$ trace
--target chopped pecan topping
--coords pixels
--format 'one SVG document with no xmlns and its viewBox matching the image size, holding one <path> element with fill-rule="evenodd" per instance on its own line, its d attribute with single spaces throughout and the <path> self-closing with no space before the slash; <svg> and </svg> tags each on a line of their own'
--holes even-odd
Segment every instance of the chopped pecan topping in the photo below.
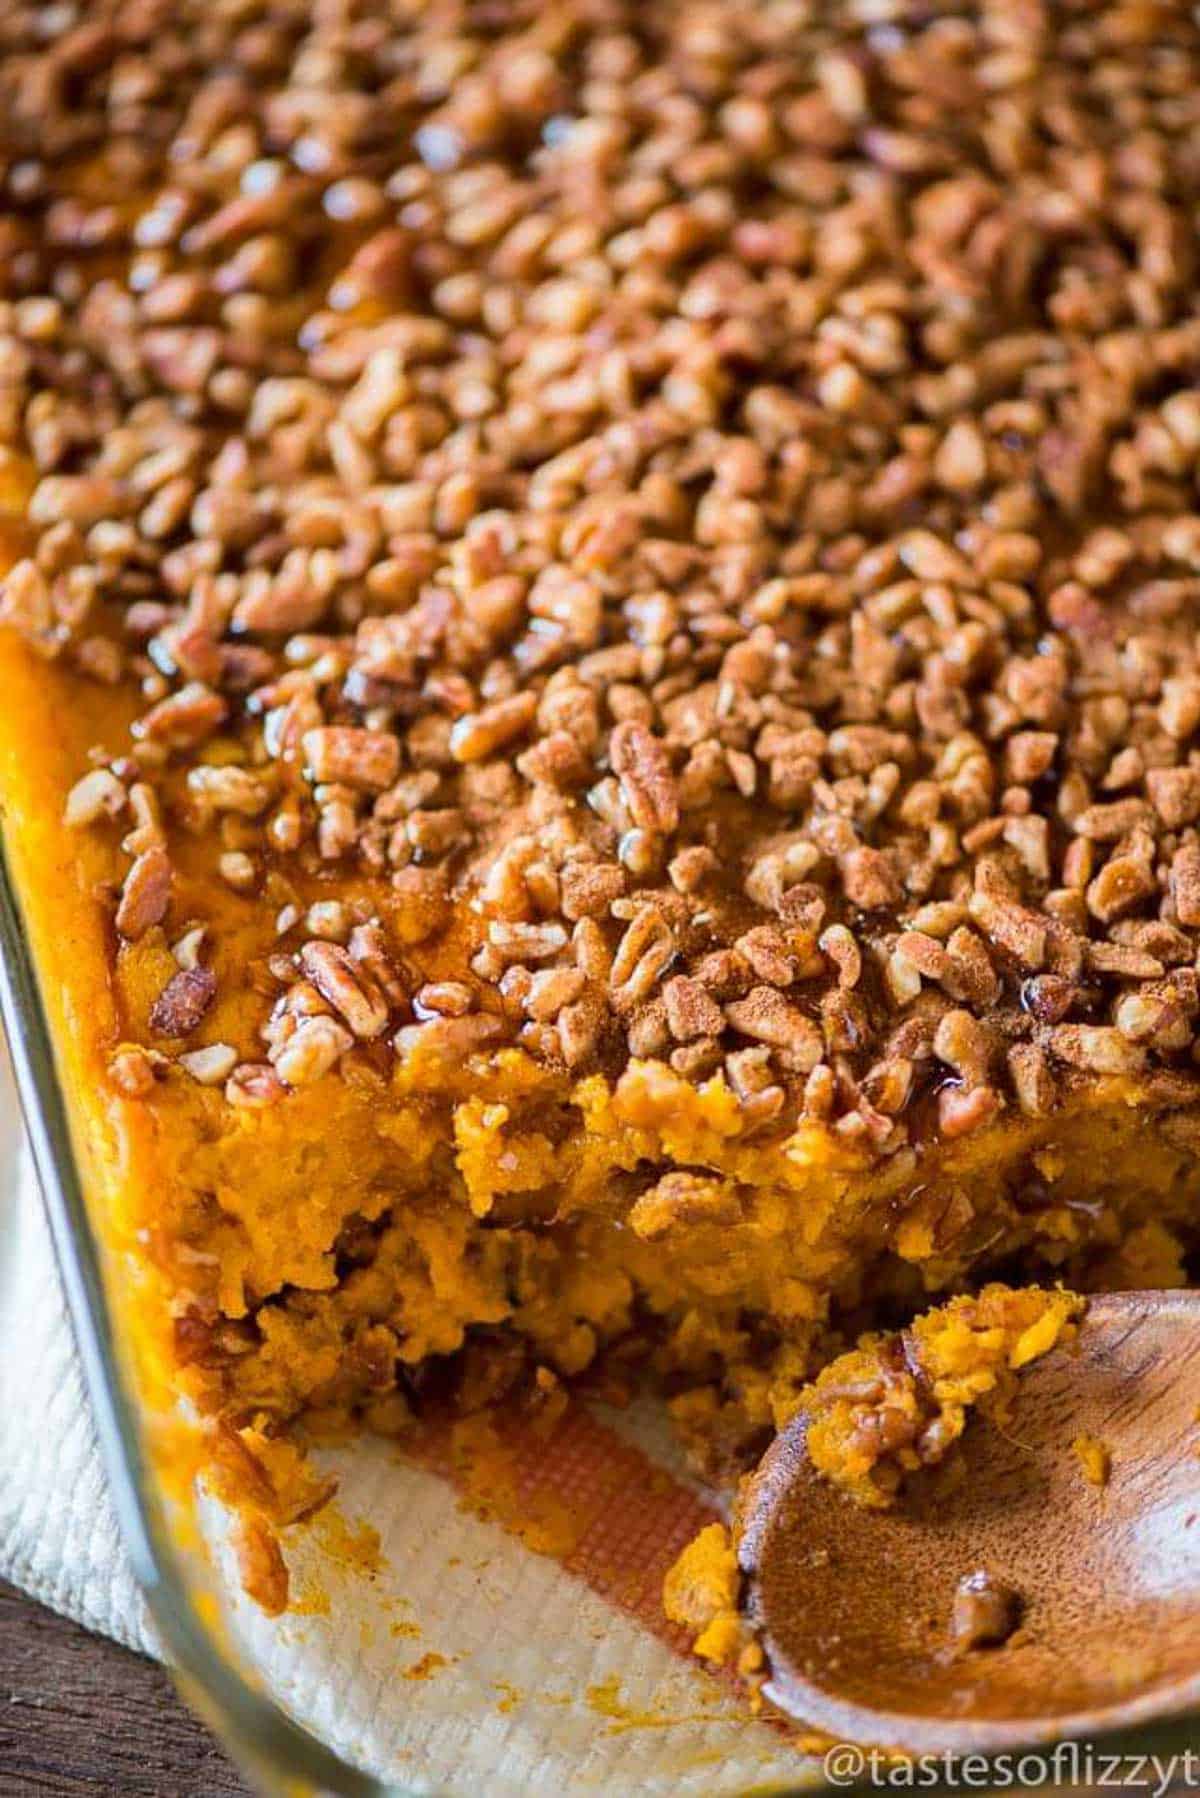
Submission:
<svg viewBox="0 0 1200 1798">
<path fill-rule="evenodd" d="M 899 904 L 901 890 L 894 870 L 884 852 L 867 848 L 855 848 L 848 853 L 842 863 L 842 875 L 845 893 L 851 904 L 864 910 L 882 909 Z"/>
<path fill-rule="evenodd" d="M 188 1034 L 197 1027 L 215 998 L 217 987 L 216 975 L 209 968 L 199 965 L 182 969 L 171 978 L 151 1007 L 149 1019 L 151 1029 L 164 1036 L 180 1037 Z"/>
<path fill-rule="evenodd" d="M 298 1086 L 309 1084 L 321 1078 L 331 1070 L 354 1042 L 353 1035 L 329 1016 L 314 1015 L 301 1020 L 271 1055 L 277 1077 L 287 1085 Z"/>
<path fill-rule="evenodd" d="M 675 830 L 679 820 L 678 791 L 667 754 L 662 743 L 643 726 L 633 721 L 617 725 L 610 738 L 610 758 L 614 772 L 618 775 L 631 820 L 639 828 L 665 835 Z"/>
<path fill-rule="evenodd" d="M 108 1065 L 108 1074 L 113 1083 L 124 1096 L 131 1098 L 145 1098 L 154 1089 L 157 1077 L 154 1057 L 138 1045 L 126 1043 L 117 1049 L 110 1059 Z"/>
<path fill-rule="evenodd" d="M 194 747 L 213 734 L 221 725 L 227 715 L 227 704 L 221 695 L 208 689 L 201 682 L 192 682 L 152 706 L 140 721 L 139 732 L 151 741 L 160 742 L 177 749 Z"/>
<path fill-rule="evenodd" d="M 381 791 L 389 786 L 398 774 L 400 761 L 399 746 L 395 738 L 380 731 L 346 727 L 322 727 L 307 732 L 303 739 L 303 747 L 312 779 L 318 784 L 344 784 L 350 787 Z"/>
<path fill-rule="evenodd" d="M 374 986 L 361 961 L 357 964 L 348 952 L 329 942 L 315 941 L 304 946 L 298 958 L 301 969 L 321 994 L 341 1015 L 356 1037 L 367 1039 L 377 1036 L 386 1028 L 389 1014 L 387 1000 Z"/>
<path fill-rule="evenodd" d="M 225 1094 L 227 1101 L 236 1108 L 251 1109 L 263 1109 L 275 1104 L 285 1097 L 286 1089 L 273 1067 L 264 1063 L 241 1063 L 233 1068 L 226 1083 Z"/>
<path fill-rule="evenodd" d="M 90 825 L 105 817 L 117 817 L 125 807 L 128 797 L 126 788 L 108 769 L 99 768 L 82 777 L 69 792 L 63 821 L 74 829 Z"/>
<path fill-rule="evenodd" d="M 537 706 L 536 696 L 530 692 L 498 701 L 477 713 L 465 715 L 456 722 L 449 739 L 451 753 L 458 762 L 473 763 L 492 757 L 524 732 L 532 720 Z"/>
<path fill-rule="evenodd" d="M 823 1056 L 823 1039 L 817 1027 L 775 989 L 758 985 L 743 999 L 725 1006 L 725 1017 L 738 1033 L 785 1052 L 787 1062 L 797 1072 L 809 1073 Z"/>
<path fill-rule="evenodd" d="M 1137 1073 L 1145 1064 L 1145 1053 L 1129 1041 L 1118 1028 L 1076 1024 L 1056 1026 L 1049 1034 L 1049 1045 L 1053 1054 L 1073 1067 L 1092 1073 L 1110 1075 Z"/>
<path fill-rule="evenodd" d="M 1081 1073 L 1178 1074 L 1195 1058 L 1197 1009 L 1161 985 L 1200 951 L 1200 510 L 1197 506 L 1200 25 L 1173 3 L 1152 32 L 1119 0 L 1006 14 L 979 4 L 880 23 L 870 9 L 659 0 L 635 21 L 628 7 L 414 7 L 348 28 L 338 11 L 279 0 L 261 30 L 230 8 L 164 35 L 154 7 L 95 0 L 87 10 L 15 5 L 0 82 L 12 202 L 0 275 L 0 437 L 31 491 L 17 559 L 0 580 L 0 620 L 80 678 L 122 686 L 135 723 L 78 770 L 65 817 L 123 838 L 117 932 L 133 943 L 166 919 L 179 834 L 203 838 L 224 886 L 287 920 L 270 978 L 315 1000 L 262 1021 L 270 1062 L 195 1064 L 238 1104 L 272 1103 L 350 1057 L 459 1055 L 509 1042 L 577 1073 L 659 1058 L 687 1081 L 725 1080 L 751 1129 L 819 1119 L 880 1156 L 903 1147 L 931 1057 L 947 1070 L 933 1110 L 947 1136 L 983 1126 L 1006 1106 L 1042 1116 Z"/>
<path fill-rule="evenodd" d="M 698 1038 L 719 1036 L 724 1026 L 724 1019 L 720 1008 L 697 980 L 684 976 L 678 976 L 665 983 L 663 994 L 671 1034 L 678 1042 L 690 1042 Z"/>
<path fill-rule="evenodd" d="M 1173 894 L 1176 917 L 1181 925 L 1194 928 L 1200 925 L 1200 843 L 1187 843 L 1177 851 L 1170 864 L 1170 881 Z"/>
<path fill-rule="evenodd" d="M 151 928 L 161 922 L 167 912 L 172 882 L 172 870 L 168 855 L 162 847 L 156 846 L 144 850 L 133 862 L 125 879 L 115 917 L 116 929 L 128 941 L 137 941 Z"/>
<path fill-rule="evenodd" d="M 237 1062 L 237 1051 L 231 1045 L 219 1043 L 182 1054 L 179 1058 L 178 1065 L 201 1085 L 221 1085 L 232 1073 Z"/>
</svg>

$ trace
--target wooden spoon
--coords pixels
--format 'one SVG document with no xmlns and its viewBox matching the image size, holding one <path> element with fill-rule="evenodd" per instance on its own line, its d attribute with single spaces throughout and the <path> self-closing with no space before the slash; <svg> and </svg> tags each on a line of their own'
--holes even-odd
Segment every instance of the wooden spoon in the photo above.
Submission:
<svg viewBox="0 0 1200 1798">
<path fill-rule="evenodd" d="M 917 1475 L 891 1511 L 864 1509 L 815 1473 L 806 1456 L 806 1421 L 800 1416 L 777 1438 L 745 1490 L 740 1545 L 745 1611 L 768 1658 L 767 1697 L 784 1712 L 837 1738 L 921 1752 L 990 1750 L 1096 1733 L 1200 1704 L 1200 1293 L 1149 1292 L 1093 1298 L 1076 1343 L 1025 1369 L 1008 1434 L 980 1417 L 970 1422 L 961 1447 L 968 1477 L 940 1497 Z M 956 1647 L 950 1627 L 960 1580 L 978 1572 L 1015 1590 L 1020 1600 L 1018 1628 L 997 1647 Z M 1111 1452 L 1111 1475 L 1102 1489 L 1087 1480 L 1071 1442 L 1082 1432 L 1099 1438 Z"/>
</svg>

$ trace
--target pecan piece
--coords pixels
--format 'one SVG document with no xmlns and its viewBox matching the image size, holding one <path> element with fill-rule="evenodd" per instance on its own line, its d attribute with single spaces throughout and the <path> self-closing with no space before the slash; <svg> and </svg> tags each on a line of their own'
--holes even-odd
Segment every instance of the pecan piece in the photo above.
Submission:
<svg viewBox="0 0 1200 1798">
<path fill-rule="evenodd" d="M 475 763 L 494 755 L 524 733 L 532 721 L 537 709 L 536 694 L 526 692 L 497 701 L 480 711 L 466 714 L 455 723 L 450 735 L 450 752 L 458 763 Z"/>
<path fill-rule="evenodd" d="M 1146 775 L 1147 791 L 1157 813 L 1169 829 L 1178 829 L 1200 818 L 1200 769 L 1189 767 L 1151 770 Z"/>
<path fill-rule="evenodd" d="M 775 988 L 760 985 L 751 989 L 745 998 L 725 1005 L 725 1018 L 742 1035 L 786 1052 L 794 1071 L 808 1074 L 822 1058 L 825 1049 L 821 1032 L 797 1007 L 789 1003 Z"/>
<path fill-rule="evenodd" d="M 665 745 L 643 725 L 633 722 L 617 724 L 611 735 L 609 749 L 611 764 L 620 781 L 622 793 L 631 818 L 637 827 L 666 836 L 676 829 L 679 819 L 679 800 L 677 784 Z"/>
<path fill-rule="evenodd" d="M 685 1043 L 699 1038 L 719 1035 L 724 1027 L 724 1019 L 719 1007 L 696 979 L 680 975 L 669 980 L 663 989 L 668 1024 L 672 1035 L 678 1042 Z"/>
<path fill-rule="evenodd" d="M 1190 843 L 1178 850 L 1171 864 L 1171 881 L 1177 917 L 1181 925 L 1193 927 L 1200 925 L 1200 847 Z"/>
<path fill-rule="evenodd" d="M 1139 1072 L 1145 1065 L 1145 1051 L 1128 1041 L 1117 1027 L 1064 1024 L 1050 1029 L 1048 1043 L 1054 1055 L 1071 1066 L 1101 1075 L 1121 1075 Z"/>
<path fill-rule="evenodd" d="M 902 896 L 901 885 L 886 853 L 867 847 L 859 847 L 848 851 L 840 863 L 844 889 L 849 902 L 865 911 L 876 910 L 898 905 Z"/>
<path fill-rule="evenodd" d="M 356 1037 L 369 1040 L 379 1035 L 387 1026 L 389 1013 L 386 999 L 371 983 L 363 965 L 354 961 L 349 953 L 331 942 L 318 940 L 306 944 L 299 953 L 299 963 L 304 973 L 322 995 L 342 1016 Z"/>
<path fill-rule="evenodd" d="M 237 1063 L 237 1051 L 232 1045 L 217 1043 L 180 1055 L 178 1065 L 198 1083 L 204 1085 L 219 1085 L 229 1077 Z"/>
<path fill-rule="evenodd" d="M 228 710 L 226 702 L 220 695 L 200 682 L 190 682 L 178 691 L 152 707 L 135 727 L 140 735 L 173 748 L 185 748 L 194 746 L 213 734 L 225 720 Z"/>
<path fill-rule="evenodd" d="M 370 791 L 382 791 L 391 785 L 400 772 L 400 744 L 391 733 L 345 726 L 328 726 L 308 730 L 303 737 L 303 750 L 313 783 L 343 785 Z"/>
<path fill-rule="evenodd" d="M 161 922 L 166 913 L 171 892 L 172 868 L 167 852 L 159 846 L 152 846 L 137 857 L 131 866 L 124 882 L 115 917 L 116 929 L 128 941 L 138 941 L 151 928 Z"/>
<path fill-rule="evenodd" d="M 286 1095 L 286 1089 L 273 1067 L 266 1063 L 242 1063 L 235 1066 L 226 1083 L 225 1098 L 232 1107 L 244 1109 L 264 1109 L 281 1101 Z"/>
<path fill-rule="evenodd" d="M 69 827 L 80 828 L 93 824 L 103 817 L 116 817 L 126 807 L 128 796 L 125 786 L 107 768 L 98 768 L 83 776 L 72 788 L 68 796 L 63 820 Z"/>
<path fill-rule="evenodd" d="M 324 1077 L 354 1044 L 352 1033 L 330 1017 L 317 1015 L 304 1018 L 272 1055 L 275 1072 L 286 1085 L 294 1087 L 312 1083 Z"/>
<path fill-rule="evenodd" d="M 625 1014 L 647 999 L 670 965 L 675 955 L 674 937 L 666 920 L 656 908 L 648 906 L 641 909 L 629 924 L 615 955 L 609 981 L 611 1002 L 618 1013 Z"/>
<path fill-rule="evenodd" d="M 121 1093 L 130 1098 L 144 1098 L 154 1089 L 156 1082 L 155 1060 L 140 1045 L 124 1044 L 117 1049 L 109 1060 L 107 1071 L 114 1085 Z"/>
<path fill-rule="evenodd" d="M 215 997 L 217 986 L 216 976 L 209 967 L 198 966 L 182 969 L 170 979 L 151 1007 L 149 1015 L 150 1028 L 157 1033 L 169 1037 L 180 1037 L 188 1034 L 198 1026 Z"/>
</svg>

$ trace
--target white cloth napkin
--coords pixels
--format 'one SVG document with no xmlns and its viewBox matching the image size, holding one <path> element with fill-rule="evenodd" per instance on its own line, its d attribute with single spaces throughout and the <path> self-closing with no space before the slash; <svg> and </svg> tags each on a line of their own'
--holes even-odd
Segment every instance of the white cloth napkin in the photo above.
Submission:
<svg viewBox="0 0 1200 1798">
<path fill-rule="evenodd" d="M 0 1576 L 57 1610 L 132 1647 L 153 1653 L 153 1640 L 137 1589 L 123 1555 L 62 1296 L 49 1234 L 27 1158 L 23 1152 L 15 1099 L 5 1059 L 0 1067 Z"/>
</svg>

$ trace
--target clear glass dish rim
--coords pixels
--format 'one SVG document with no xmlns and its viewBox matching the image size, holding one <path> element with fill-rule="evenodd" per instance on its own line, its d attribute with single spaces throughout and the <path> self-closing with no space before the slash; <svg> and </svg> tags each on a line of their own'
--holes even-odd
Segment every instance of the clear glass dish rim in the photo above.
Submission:
<svg viewBox="0 0 1200 1798">
<path fill-rule="evenodd" d="M 7 1034 L 15 1080 L 115 1511 L 128 1560 L 174 1674 L 187 1698 L 234 1753 L 243 1769 L 267 1791 L 294 1794 L 307 1790 L 351 1798 L 419 1798 L 411 1789 L 383 1782 L 353 1767 L 250 1684 L 205 1625 L 193 1600 L 144 1445 L 136 1404 L 118 1352 L 115 1319 L 102 1274 L 102 1254 L 86 1201 L 50 1029 L 4 839 L 6 821 L 0 816 L 0 1014 Z M 1179 1756 L 1200 1744 L 1200 1707 L 1163 1720 L 1088 1738 L 1089 1744 L 1108 1755 Z M 1026 1749 L 970 1757 L 978 1771 L 968 1787 L 974 1793 L 1017 1789 L 1010 1774 L 1023 1755 L 1047 1757 L 1047 1743 L 1031 1741 Z M 864 1779 L 851 1784 L 814 1782 L 766 1789 L 780 1798 L 833 1790 L 854 1798 L 881 1791 L 879 1780 Z M 964 1784 L 920 1781 L 927 1794 L 962 1792 Z"/>
</svg>

